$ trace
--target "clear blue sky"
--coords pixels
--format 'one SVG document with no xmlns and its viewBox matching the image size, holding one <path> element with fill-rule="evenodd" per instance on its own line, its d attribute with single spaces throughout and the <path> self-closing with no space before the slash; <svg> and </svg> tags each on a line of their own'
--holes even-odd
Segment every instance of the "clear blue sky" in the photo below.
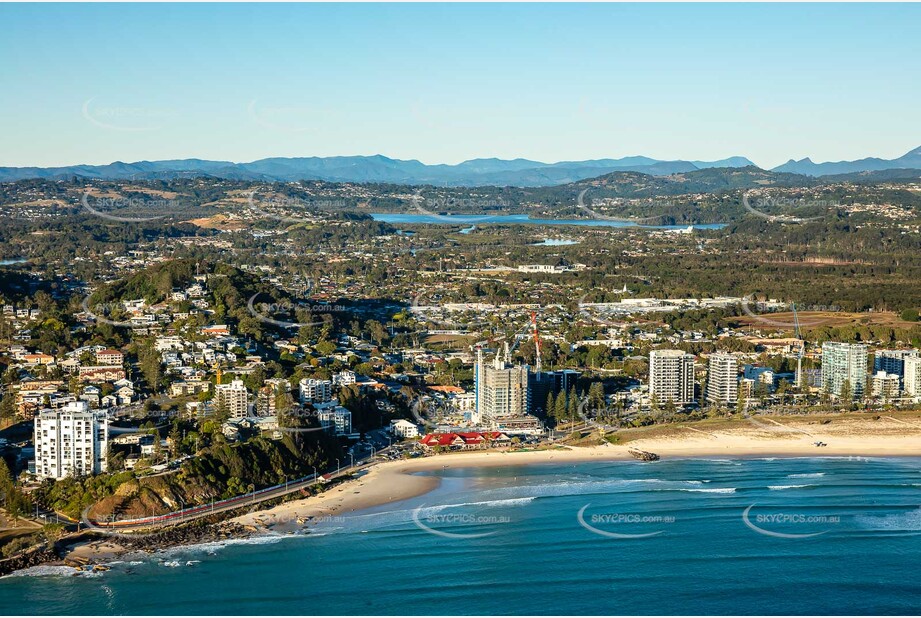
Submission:
<svg viewBox="0 0 921 618">
<path fill-rule="evenodd" d="M 447 164 L 477 157 L 528 158 L 549 161 L 642 155 L 665 159 L 712 159 L 744 154 L 763 167 L 807 156 L 819 161 L 876 156 L 893 158 L 921 145 L 921 5 L 687 5 L 519 5 L 294 5 L 290 4 L 24 5 L 0 4 L 0 165 L 43 166 L 194 157 L 238 161 L 277 156 L 376 154 Z"/>
</svg>

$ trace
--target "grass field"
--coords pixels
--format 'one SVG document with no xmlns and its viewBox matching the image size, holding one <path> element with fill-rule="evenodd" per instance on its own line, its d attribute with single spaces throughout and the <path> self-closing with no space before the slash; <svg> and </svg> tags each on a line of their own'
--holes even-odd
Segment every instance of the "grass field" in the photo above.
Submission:
<svg viewBox="0 0 921 618">
<path fill-rule="evenodd" d="M 834 327 L 849 326 L 883 326 L 897 328 L 910 328 L 914 326 L 919 326 L 919 322 L 908 322 L 901 319 L 896 312 L 856 313 L 827 311 L 821 312 L 797 312 L 800 327 L 804 330 L 826 326 Z M 795 320 L 793 312 L 761 313 L 757 317 L 745 315 L 733 319 L 746 326 L 766 328 L 764 327 L 787 328 L 792 332 Z"/>
</svg>

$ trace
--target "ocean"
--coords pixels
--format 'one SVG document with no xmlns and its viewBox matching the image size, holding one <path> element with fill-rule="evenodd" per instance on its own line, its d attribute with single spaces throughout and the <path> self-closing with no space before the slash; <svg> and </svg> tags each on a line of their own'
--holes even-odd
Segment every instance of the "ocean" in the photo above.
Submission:
<svg viewBox="0 0 921 618">
<path fill-rule="evenodd" d="M 624 461 L 439 470 L 442 483 L 432 494 L 325 521 L 305 535 L 280 535 L 175 549 L 116 561 L 107 573 L 72 576 L 69 569 L 42 567 L 0 579 L 0 614 L 553 614 L 920 614 L 921 606 L 921 458 L 837 458 L 784 459 L 677 459 L 648 463 Z"/>
</svg>

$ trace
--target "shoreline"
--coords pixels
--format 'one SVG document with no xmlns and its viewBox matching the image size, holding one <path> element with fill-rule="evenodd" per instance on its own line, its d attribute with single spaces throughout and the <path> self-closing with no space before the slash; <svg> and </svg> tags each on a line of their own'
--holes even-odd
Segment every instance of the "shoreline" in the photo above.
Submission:
<svg viewBox="0 0 921 618">
<path fill-rule="evenodd" d="M 449 468 L 509 467 L 557 463 L 573 463 L 638 461 L 627 452 L 634 448 L 658 454 L 663 460 L 721 458 L 745 459 L 770 458 L 883 457 L 921 457 L 921 425 L 905 424 L 901 421 L 872 421 L 874 433 L 864 433 L 861 424 L 872 422 L 855 420 L 831 425 L 820 425 L 804 422 L 760 426 L 748 425 L 708 432 L 680 425 L 670 427 L 678 434 L 637 439 L 625 444 L 607 444 L 585 447 L 568 446 L 526 451 L 491 450 L 447 453 L 406 460 L 375 463 L 367 475 L 346 481 L 317 496 L 285 503 L 266 510 L 239 516 L 231 521 L 245 525 L 264 526 L 269 530 L 307 529 L 324 518 L 336 517 L 417 497 L 436 489 L 440 484 L 438 477 L 415 474 Z M 820 448 L 814 444 L 818 441 L 828 444 Z"/>
<path fill-rule="evenodd" d="M 825 424 L 807 418 L 791 420 L 787 417 L 783 424 L 775 420 L 749 424 L 710 426 L 702 423 L 669 425 L 653 428 L 652 435 L 641 433 L 625 444 L 606 443 L 595 446 L 559 446 L 534 450 L 480 450 L 437 454 L 419 458 L 375 463 L 357 475 L 334 484 L 315 496 L 288 501 L 269 508 L 250 512 L 183 532 L 180 527 L 158 539 L 162 544 L 140 550 L 148 554 L 179 546 L 268 535 L 309 534 L 318 524 L 381 506 L 398 503 L 427 494 L 442 485 L 439 476 L 419 473 L 455 468 L 489 468 L 554 464 L 630 461 L 639 463 L 627 451 L 634 448 L 658 454 L 663 460 L 720 458 L 745 459 L 762 458 L 921 457 L 921 421 L 910 422 L 888 417 L 843 420 Z M 60 565 L 73 558 L 93 564 L 100 564 L 139 551 L 138 543 L 120 543 L 118 538 L 101 537 L 75 545 L 62 559 L 43 563 L 47 565 Z M 823 442 L 828 446 L 817 447 L 814 442 Z M 624 430 L 625 436 L 635 430 Z"/>
</svg>

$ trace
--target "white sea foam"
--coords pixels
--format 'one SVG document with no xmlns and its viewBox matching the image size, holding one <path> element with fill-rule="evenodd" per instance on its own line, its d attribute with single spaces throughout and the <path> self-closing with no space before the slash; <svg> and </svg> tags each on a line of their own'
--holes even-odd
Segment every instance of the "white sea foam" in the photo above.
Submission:
<svg viewBox="0 0 921 618">
<path fill-rule="evenodd" d="M 423 511 L 431 509 L 434 510 L 440 510 L 452 508 L 473 507 L 491 507 L 514 506 L 528 504 L 537 498 L 537 496 L 529 496 L 527 497 L 502 499 L 441 505 L 434 505 L 430 507 L 424 507 Z"/>
<path fill-rule="evenodd" d="M 787 478 L 816 478 L 825 476 L 825 472 L 819 472 L 815 473 L 805 473 L 791 474 L 787 475 Z"/>
<path fill-rule="evenodd" d="M 161 564 L 172 567 L 166 562 L 177 562 L 176 557 L 191 553 L 199 553 L 203 552 L 212 555 L 224 548 L 237 545 L 256 545 L 273 544 L 288 538 L 302 538 L 301 535 L 266 534 L 262 535 L 240 538 L 234 538 L 189 545 L 181 545 L 168 548 L 156 553 L 161 557 L 171 558 Z"/>
<path fill-rule="evenodd" d="M 684 492 L 705 493 L 728 494 L 735 493 L 737 488 L 664 488 L 658 489 L 658 488 L 651 491 L 675 491 Z"/>
<path fill-rule="evenodd" d="M 810 487 L 814 485 L 802 484 L 797 485 L 778 485 L 768 486 L 768 489 L 773 491 L 780 490 L 792 489 Z"/>
<path fill-rule="evenodd" d="M 4 577 L 31 577 L 54 576 L 74 576 L 72 575 L 83 574 L 72 567 L 64 566 L 40 565 L 12 572 Z"/>
<path fill-rule="evenodd" d="M 896 531 L 921 531 L 921 507 L 915 510 L 902 513 L 891 514 L 883 516 L 857 516 L 857 522 L 863 527 L 875 530 Z"/>
</svg>

